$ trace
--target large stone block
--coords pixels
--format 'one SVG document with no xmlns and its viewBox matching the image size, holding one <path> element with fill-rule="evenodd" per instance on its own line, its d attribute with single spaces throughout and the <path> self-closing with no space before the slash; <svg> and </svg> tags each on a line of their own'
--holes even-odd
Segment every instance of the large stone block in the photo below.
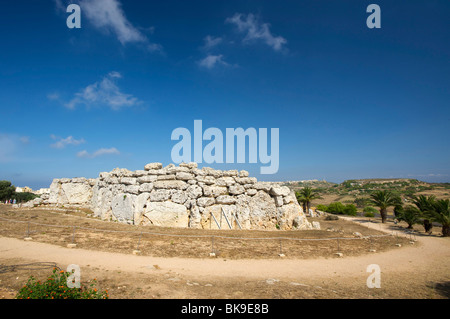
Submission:
<svg viewBox="0 0 450 319">
<path fill-rule="evenodd" d="M 189 187 L 189 183 L 188 185 L 186 182 L 178 180 L 169 180 L 167 181 L 155 181 L 153 184 L 155 189 L 173 189 L 184 190 Z"/>
<path fill-rule="evenodd" d="M 183 205 L 171 202 L 150 202 L 145 209 L 144 215 L 152 225 L 158 226 L 171 227 L 188 227 L 189 221 L 189 213 L 186 207 Z"/>
</svg>

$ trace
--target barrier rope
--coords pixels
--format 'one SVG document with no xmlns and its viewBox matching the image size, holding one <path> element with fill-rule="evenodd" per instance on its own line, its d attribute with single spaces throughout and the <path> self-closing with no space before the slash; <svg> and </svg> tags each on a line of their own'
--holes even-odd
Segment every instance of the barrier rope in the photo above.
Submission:
<svg viewBox="0 0 450 319">
<path fill-rule="evenodd" d="M 358 237 L 344 237 L 322 238 L 301 238 L 279 237 L 237 237 L 218 235 L 214 235 L 215 238 L 238 240 L 283 240 L 306 241 L 313 241 L 336 240 L 353 240 L 374 238 L 387 237 L 393 236 L 393 234 L 386 234 L 384 235 L 370 235 Z M 110 233 L 119 233 L 142 234 L 158 236 L 178 237 L 193 238 L 211 238 L 212 235 L 190 235 L 172 234 L 153 232 L 136 231 L 114 230 L 110 230 L 94 228 L 88 227 L 76 226 L 77 229 L 81 229 L 90 231 Z M 23 221 L 8 219 L 0 216 L 0 220 L 16 223 L 26 223 L 34 225 L 47 227 L 54 228 L 73 228 L 73 225 L 55 225 L 45 224 L 28 221 Z"/>
</svg>

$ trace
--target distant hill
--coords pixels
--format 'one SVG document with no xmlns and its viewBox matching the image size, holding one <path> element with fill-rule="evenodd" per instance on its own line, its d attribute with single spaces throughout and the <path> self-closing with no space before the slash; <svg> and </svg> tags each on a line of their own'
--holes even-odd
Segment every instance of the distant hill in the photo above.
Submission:
<svg viewBox="0 0 450 319">
<path fill-rule="evenodd" d="M 371 193 L 378 190 L 389 190 L 403 198 L 404 202 L 408 202 L 412 196 L 425 195 L 434 195 L 438 198 L 450 198 L 450 183 L 427 183 L 416 179 L 394 178 L 388 179 L 357 179 L 347 180 L 339 184 L 325 181 L 315 180 L 292 181 L 280 182 L 281 185 L 287 186 L 296 191 L 307 186 L 315 189 L 320 193 L 323 198 L 314 201 L 314 204 L 329 204 L 336 201 L 341 201 L 344 203 L 353 203 L 360 205 L 359 203 L 364 202 L 369 198 Z"/>
</svg>

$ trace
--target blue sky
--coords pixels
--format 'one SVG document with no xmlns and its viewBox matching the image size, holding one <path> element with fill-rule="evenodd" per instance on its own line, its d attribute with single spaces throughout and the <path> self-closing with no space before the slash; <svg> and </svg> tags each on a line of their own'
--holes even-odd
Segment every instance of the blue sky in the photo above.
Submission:
<svg viewBox="0 0 450 319">
<path fill-rule="evenodd" d="M 204 129 L 215 127 L 225 132 L 226 128 L 280 128 L 278 174 L 259 175 L 261 164 L 199 164 L 220 169 L 245 169 L 261 180 L 285 180 L 324 179 L 338 183 L 346 179 L 402 177 L 435 182 L 450 182 L 449 108 L 450 96 L 450 3 L 446 1 L 235 1 L 166 1 L 86 0 L 75 1 L 53 0 L 23 0 L 3 2 L 0 14 L 0 179 L 10 180 L 17 186 L 48 187 L 53 178 L 82 176 L 97 177 L 98 173 L 119 167 L 135 170 L 150 162 L 172 163 L 171 150 L 177 142 L 171 140 L 172 131 L 180 126 L 193 131 L 194 120 L 202 120 Z M 68 29 L 66 7 L 72 2 L 81 5 L 81 29 Z M 368 29 L 366 7 L 373 2 L 381 7 L 381 29 Z"/>
</svg>

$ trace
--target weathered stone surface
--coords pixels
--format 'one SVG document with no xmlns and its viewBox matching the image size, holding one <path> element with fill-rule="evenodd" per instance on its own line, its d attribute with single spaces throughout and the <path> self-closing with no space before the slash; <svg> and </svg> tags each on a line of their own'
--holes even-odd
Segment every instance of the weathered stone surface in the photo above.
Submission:
<svg viewBox="0 0 450 319">
<path fill-rule="evenodd" d="M 197 201 L 198 206 L 203 207 L 211 206 L 211 205 L 215 204 L 215 199 L 212 197 L 200 197 L 202 198 L 198 198 Z"/>
<path fill-rule="evenodd" d="M 126 193 L 135 194 L 139 194 L 140 186 L 138 185 L 128 185 L 127 187 L 126 185 L 125 191 Z"/>
<path fill-rule="evenodd" d="M 145 176 L 147 175 L 147 171 L 143 170 L 136 170 L 135 173 L 136 177 L 140 177 Z"/>
<path fill-rule="evenodd" d="M 61 204 L 83 205 L 89 202 L 92 196 L 91 187 L 86 183 L 66 183 L 61 185 L 62 190 L 67 201 L 68 202 L 62 202 Z"/>
<path fill-rule="evenodd" d="M 245 170 L 241 170 L 239 173 L 239 177 L 249 177 L 249 172 Z"/>
<path fill-rule="evenodd" d="M 291 190 L 286 186 L 282 186 L 280 187 L 272 187 L 270 190 L 270 194 L 274 196 L 288 196 L 290 194 Z"/>
<path fill-rule="evenodd" d="M 245 193 L 246 189 L 242 185 L 238 184 L 233 185 L 229 186 L 228 191 L 229 189 L 229 194 L 234 195 L 239 195 Z"/>
<path fill-rule="evenodd" d="M 165 169 L 151 169 L 146 172 L 150 175 L 165 175 L 167 174 L 167 170 Z"/>
<path fill-rule="evenodd" d="M 139 192 L 143 193 L 147 192 L 148 193 L 152 191 L 153 189 L 153 183 L 144 183 L 139 186 Z"/>
<path fill-rule="evenodd" d="M 115 168 L 114 170 L 110 172 L 111 177 L 112 176 L 119 177 L 131 177 L 135 174 L 133 172 L 127 169 Z"/>
<path fill-rule="evenodd" d="M 137 197 L 134 195 L 125 194 L 121 193 L 113 197 L 111 204 L 112 214 L 118 221 L 123 222 L 134 221 L 134 199 Z"/>
<path fill-rule="evenodd" d="M 255 184 L 257 182 L 255 178 L 249 177 L 236 177 L 234 178 L 236 182 L 243 185 L 246 184 Z"/>
<path fill-rule="evenodd" d="M 187 181 L 188 180 L 192 180 L 196 177 L 193 174 L 185 172 L 177 172 L 176 175 L 176 179 L 181 180 Z"/>
<path fill-rule="evenodd" d="M 252 197 L 248 200 L 250 211 L 251 227 L 261 229 L 276 229 L 278 211 L 274 201 L 269 194 L 264 191 L 260 190 L 257 194 Z"/>
<path fill-rule="evenodd" d="M 288 204 L 286 205 L 282 205 L 284 206 L 278 208 L 278 221 L 279 229 L 284 230 L 286 230 L 292 228 L 293 224 L 293 220 L 298 216 L 299 216 L 299 212 L 301 211 L 301 207 L 297 204 Z"/>
<path fill-rule="evenodd" d="M 71 183 L 88 183 L 88 181 L 85 177 L 82 177 L 78 178 L 72 178 Z"/>
<path fill-rule="evenodd" d="M 176 178 L 177 177 L 173 174 L 169 174 L 167 175 L 157 175 L 157 180 L 175 180 Z"/>
<path fill-rule="evenodd" d="M 137 182 L 136 178 L 128 177 L 123 177 L 120 179 L 120 183 L 126 185 L 135 185 Z"/>
<path fill-rule="evenodd" d="M 239 172 L 236 170 L 225 170 L 227 171 L 223 171 L 222 174 L 224 177 L 231 176 L 239 176 Z"/>
<path fill-rule="evenodd" d="M 150 163 L 146 165 L 145 165 L 144 169 L 147 171 L 151 170 L 155 170 L 162 169 L 163 167 L 162 163 Z"/>
<path fill-rule="evenodd" d="M 195 170 L 198 166 L 198 164 L 194 162 L 189 162 L 191 163 L 180 163 L 179 166 L 182 167 L 186 167 L 190 169 L 194 169 L 195 167 Z"/>
<path fill-rule="evenodd" d="M 305 215 L 304 214 L 302 215 L 296 216 L 293 220 L 293 229 L 297 229 L 302 230 L 312 229 L 312 227 L 311 223 L 308 222 Z"/>
<path fill-rule="evenodd" d="M 200 207 L 194 206 L 190 209 L 189 222 L 189 227 L 192 228 L 200 228 L 201 226 L 201 214 L 199 208 Z"/>
<path fill-rule="evenodd" d="M 96 216 L 107 220 L 111 219 L 126 223 L 133 223 L 137 225 L 147 225 L 151 224 L 171 227 L 218 228 L 211 215 L 222 221 L 221 229 L 230 229 L 223 219 L 226 215 L 234 229 L 239 225 L 244 229 L 319 229 L 320 225 L 316 222 L 313 226 L 307 220 L 293 192 L 288 187 L 280 186 L 280 183 L 259 182 L 246 171 L 229 170 L 223 171 L 206 167 L 199 169 L 195 163 L 189 163 L 178 166 L 171 164 L 163 168 L 161 163 L 151 163 L 146 165 L 145 170 L 132 171 L 117 168 L 108 173 L 102 172 L 97 179 L 76 178 L 72 179 L 65 178 L 55 179 L 50 186 L 48 195 L 43 196 L 38 204 L 85 206 L 91 208 Z M 31 201 L 30 208 L 37 202 Z"/>
<path fill-rule="evenodd" d="M 174 166 L 166 169 L 168 174 L 177 174 L 175 173 L 183 172 L 187 173 L 191 170 L 187 167 L 178 167 Z"/>
<path fill-rule="evenodd" d="M 232 177 L 228 176 L 224 176 L 216 179 L 216 185 L 219 186 L 230 186 L 236 183 L 235 179 Z"/>
<path fill-rule="evenodd" d="M 207 185 L 211 185 L 216 183 L 216 179 L 214 177 L 210 176 L 198 175 L 200 176 L 196 176 L 196 180 L 199 182 L 204 183 Z"/>
<path fill-rule="evenodd" d="M 216 197 L 222 195 L 226 195 L 228 192 L 228 188 L 224 186 L 203 186 L 203 193 L 205 197 L 211 196 Z"/>
<path fill-rule="evenodd" d="M 151 194 L 147 193 L 143 193 L 139 195 L 135 198 L 134 205 L 134 224 L 139 226 L 142 222 L 143 218 L 143 214 L 148 200 Z"/>
<path fill-rule="evenodd" d="M 180 204 L 184 204 L 187 200 L 188 199 L 188 195 L 184 191 L 178 190 L 173 193 L 171 197 L 172 202 Z"/>
<path fill-rule="evenodd" d="M 138 177 L 137 180 L 138 183 L 150 183 L 156 181 L 158 177 L 157 175 L 148 175 L 146 176 Z"/>
<path fill-rule="evenodd" d="M 234 204 L 236 202 L 236 198 L 233 196 L 225 195 L 221 195 L 216 198 L 216 203 L 219 204 L 226 204 L 224 205 Z"/>
<path fill-rule="evenodd" d="M 218 178 L 223 176 L 223 172 L 221 170 L 217 170 L 207 167 L 203 167 L 202 170 L 207 174 L 205 175 L 209 175 L 215 178 Z"/>
<path fill-rule="evenodd" d="M 178 180 L 170 180 L 168 181 L 156 181 L 152 184 L 154 184 L 154 188 L 159 189 L 173 189 L 184 190 L 189 187 L 189 183 L 188 185 L 186 182 Z"/>
<path fill-rule="evenodd" d="M 187 196 L 192 199 L 196 199 L 202 196 L 203 195 L 203 191 L 202 187 L 201 187 L 197 185 L 192 185 L 188 187 L 185 192 L 186 192 Z"/>
<path fill-rule="evenodd" d="M 170 202 L 150 202 L 145 209 L 144 215 L 152 225 L 158 226 L 171 227 L 187 227 L 189 222 L 189 215 L 188 211 L 185 206 L 176 203 Z"/>
<path fill-rule="evenodd" d="M 272 187 L 271 184 L 263 182 L 258 182 L 254 184 L 254 188 L 259 191 L 260 190 L 262 190 L 268 193 L 269 193 Z"/>
<path fill-rule="evenodd" d="M 278 208 L 279 207 L 283 206 L 283 197 L 281 196 L 276 196 L 274 197 L 275 203 L 275 204 Z"/>
<path fill-rule="evenodd" d="M 168 200 L 171 196 L 173 192 L 171 190 L 165 189 L 154 189 L 150 194 L 150 201 L 155 202 L 159 202 Z"/>
</svg>

